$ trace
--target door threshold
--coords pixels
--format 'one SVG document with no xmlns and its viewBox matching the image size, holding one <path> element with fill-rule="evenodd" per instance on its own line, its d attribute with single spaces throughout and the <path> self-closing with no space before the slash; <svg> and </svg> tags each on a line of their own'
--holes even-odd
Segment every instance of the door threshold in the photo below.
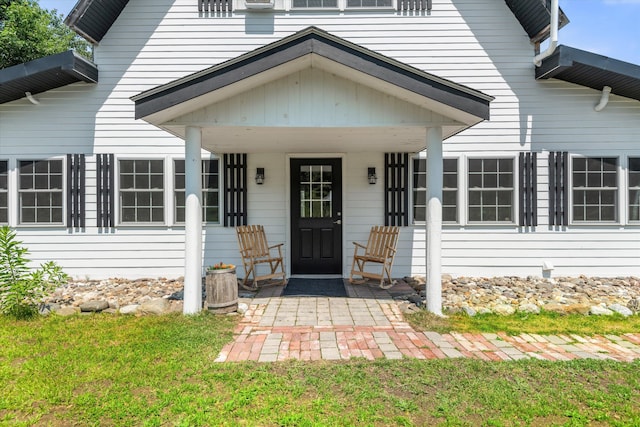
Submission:
<svg viewBox="0 0 640 427">
<path fill-rule="evenodd" d="M 342 278 L 344 277 L 340 274 L 293 274 L 295 275 L 290 275 L 289 278 L 311 279 L 337 279 Z"/>
</svg>

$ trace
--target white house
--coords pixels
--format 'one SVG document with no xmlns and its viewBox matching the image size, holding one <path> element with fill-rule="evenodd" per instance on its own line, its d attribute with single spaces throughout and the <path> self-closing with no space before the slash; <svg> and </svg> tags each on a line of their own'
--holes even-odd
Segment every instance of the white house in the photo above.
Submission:
<svg viewBox="0 0 640 427">
<path fill-rule="evenodd" d="M 546 0 L 116 0 L 106 2 L 80 0 L 65 22 L 95 45 L 94 63 L 68 52 L 0 70 L 0 222 L 15 227 L 36 261 L 55 260 L 72 276 L 89 278 L 183 276 L 188 289 L 196 289 L 206 266 L 219 262 L 240 263 L 233 225 L 263 224 L 271 242 L 285 242 L 287 274 L 349 274 L 354 241 L 365 241 L 371 225 L 402 225 L 394 276 L 428 274 L 432 311 L 439 311 L 439 275 L 640 275 L 640 66 L 560 45 L 538 56 L 541 43 L 569 20 Z"/>
</svg>

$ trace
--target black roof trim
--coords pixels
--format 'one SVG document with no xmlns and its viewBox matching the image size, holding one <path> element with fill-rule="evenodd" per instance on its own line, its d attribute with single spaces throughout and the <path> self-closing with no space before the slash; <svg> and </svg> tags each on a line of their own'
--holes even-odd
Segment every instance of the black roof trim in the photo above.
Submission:
<svg viewBox="0 0 640 427">
<path fill-rule="evenodd" d="M 94 44 L 98 44 L 106 34 L 125 7 L 129 0 L 79 0 L 66 18 L 65 23 L 76 32 Z"/>
<path fill-rule="evenodd" d="M 614 94 L 634 99 L 640 100 L 640 66 L 586 51 L 566 46 L 559 45 L 553 55 L 545 59 L 540 67 L 536 68 L 536 79 L 545 79 L 554 78 L 568 82 L 592 88 L 596 90 L 602 90 L 604 86 L 610 86 Z"/>
<path fill-rule="evenodd" d="M 493 97 L 422 71 L 332 35 L 315 27 L 309 27 L 283 39 L 242 55 L 234 59 L 147 91 L 133 97 L 135 104 L 135 115 L 137 119 L 151 115 L 242 80 L 309 54 L 315 54 L 423 96 L 484 119 L 489 119 L 489 103 Z"/>
<path fill-rule="evenodd" d="M 518 20 L 533 42 L 540 42 L 548 38 L 550 34 L 551 4 L 550 0 L 505 0 L 507 5 Z M 562 10 L 560 10 L 559 19 L 559 27 L 561 28 L 570 22 Z"/>
<path fill-rule="evenodd" d="M 92 83 L 98 83 L 98 69 L 96 65 L 70 50 L 65 52 L 37 59 L 0 70 L 0 104 L 16 100 L 25 97 L 25 92 L 36 94 L 82 81 Z"/>
</svg>

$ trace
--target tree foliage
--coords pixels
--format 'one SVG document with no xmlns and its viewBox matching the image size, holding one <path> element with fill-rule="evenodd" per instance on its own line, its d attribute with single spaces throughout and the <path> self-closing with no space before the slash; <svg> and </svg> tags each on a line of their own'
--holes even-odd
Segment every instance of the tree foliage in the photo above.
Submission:
<svg viewBox="0 0 640 427">
<path fill-rule="evenodd" d="M 67 276 L 58 265 L 51 261 L 42 264 L 39 269 L 30 269 L 28 265 L 29 261 L 26 257 L 27 251 L 20 241 L 16 240 L 16 233 L 7 226 L 1 226 L 0 231 L 0 313 L 18 318 L 26 318 L 37 314 L 38 305 L 45 296 L 56 287 L 66 282 Z"/>
<path fill-rule="evenodd" d="M 0 0 L 0 68 L 4 68 L 54 54 L 63 52 L 72 49 L 90 59 L 91 55 L 91 48 L 88 42 L 80 37 L 64 24 L 62 15 L 57 14 L 55 10 L 51 11 L 41 8 L 36 0 Z"/>
</svg>

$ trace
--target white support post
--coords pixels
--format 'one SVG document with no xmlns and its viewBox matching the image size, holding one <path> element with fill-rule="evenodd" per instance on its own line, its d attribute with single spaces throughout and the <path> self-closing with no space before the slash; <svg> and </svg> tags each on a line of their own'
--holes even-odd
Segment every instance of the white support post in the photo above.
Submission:
<svg viewBox="0 0 640 427">
<path fill-rule="evenodd" d="M 434 127 L 427 130 L 426 149 L 427 153 L 426 226 L 427 253 L 426 258 L 427 275 L 426 280 L 426 289 L 427 311 L 438 315 L 442 315 L 441 252 L 442 212 L 443 166 L 442 127 Z"/>
<path fill-rule="evenodd" d="M 201 196 L 202 192 L 201 163 L 201 143 L 202 136 L 200 127 L 186 127 L 185 152 L 185 247 L 184 301 L 183 315 L 196 314 L 202 310 L 202 206 Z"/>
</svg>

